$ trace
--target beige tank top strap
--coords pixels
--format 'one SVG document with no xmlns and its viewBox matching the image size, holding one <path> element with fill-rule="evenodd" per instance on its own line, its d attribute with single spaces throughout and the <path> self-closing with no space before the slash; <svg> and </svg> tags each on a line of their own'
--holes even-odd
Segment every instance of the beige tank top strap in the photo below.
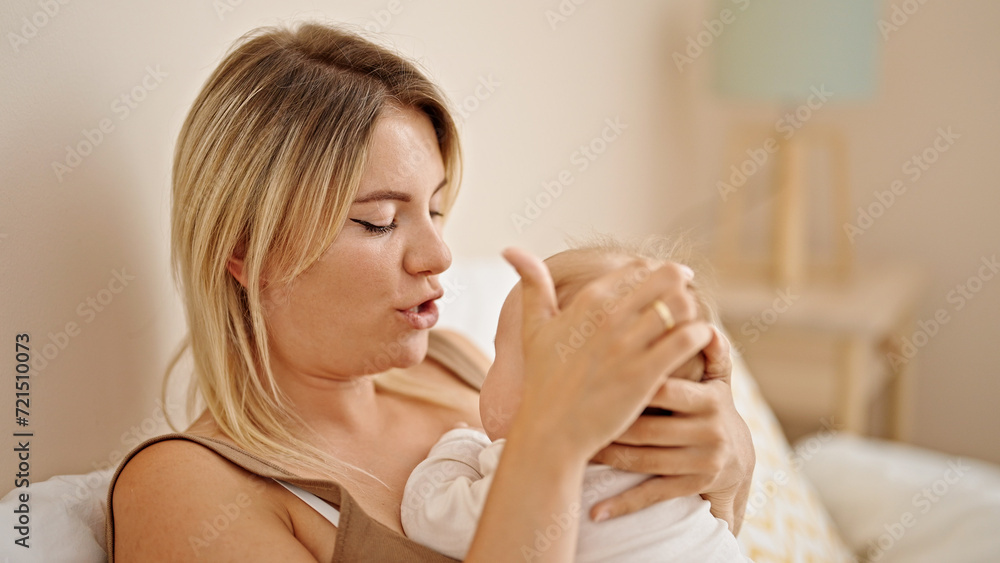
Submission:
<svg viewBox="0 0 1000 563">
<path fill-rule="evenodd" d="M 402 561 L 418 563 L 450 563 L 454 560 L 410 540 L 369 517 L 354 503 L 353 499 L 334 482 L 296 477 L 274 464 L 220 440 L 178 433 L 173 433 L 152 438 L 139 445 L 123 459 L 110 483 L 107 501 L 106 537 L 109 563 L 114 563 L 114 530 L 113 497 L 114 485 L 123 467 L 142 449 L 157 442 L 173 439 L 182 439 L 198 443 L 246 470 L 262 477 L 277 479 L 293 484 L 331 503 L 340 511 L 340 516 L 335 553 L 332 563 L 378 563 L 388 561 Z"/>
<path fill-rule="evenodd" d="M 123 468 L 138 452 L 155 443 L 173 439 L 180 439 L 195 442 L 213 451 L 238 466 L 253 474 L 267 478 L 278 479 L 295 485 L 321 498 L 341 510 L 343 521 L 347 521 L 352 511 L 348 505 L 352 504 L 346 494 L 342 495 L 341 487 L 332 481 L 304 478 L 298 477 L 263 459 L 221 440 L 181 433 L 172 433 L 155 437 L 145 441 L 134 449 L 123 459 L 110 482 L 107 499 L 106 537 L 109 563 L 113 563 L 114 553 L 114 533 L 113 496 L 115 484 Z"/>
</svg>

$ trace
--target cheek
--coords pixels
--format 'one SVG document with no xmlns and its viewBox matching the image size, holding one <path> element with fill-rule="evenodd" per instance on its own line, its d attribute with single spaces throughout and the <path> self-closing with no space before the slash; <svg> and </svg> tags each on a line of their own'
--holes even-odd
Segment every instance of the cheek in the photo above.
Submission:
<svg viewBox="0 0 1000 563">
<path fill-rule="evenodd" d="M 502 360 L 499 362 L 495 362 L 488 372 L 482 393 L 492 410 L 496 411 L 496 415 L 510 416 L 519 404 L 524 390 L 521 371 L 515 371 L 511 363 Z"/>
<path fill-rule="evenodd" d="M 504 425 L 503 408 L 501 401 L 502 392 L 498 387 L 502 376 L 500 367 L 495 361 L 488 372 L 480 393 L 480 416 L 483 427 L 490 436 L 500 433 Z"/>
<path fill-rule="evenodd" d="M 356 244 L 340 253 L 326 268 L 325 276 L 328 281 L 325 291 L 344 296 L 348 301 L 353 296 L 363 296 L 369 301 L 348 303 L 352 305 L 360 305 L 371 304 L 371 296 L 389 294 L 394 290 L 394 283 L 398 281 L 395 274 L 398 269 L 394 260 L 398 253 L 395 249 L 387 245 L 380 245 L 373 241 L 365 241 L 367 244 Z"/>
<path fill-rule="evenodd" d="M 261 291 L 261 307 L 266 320 L 269 320 L 286 311 L 290 304 L 291 292 L 290 288 L 286 287 L 277 288 L 275 287 L 268 287 Z"/>
<path fill-rule="evenodd" d="M 349 311 L 356 315 L 361 311 L 387 304 L 392 294 L 393 286 L 392 270 L 387 259 L 388 252 L 381 252 L 374 246 L 356 244 L 324 258 L 323 263 L 312 272 L 308 272 L 307 287 L 296 304 L 307 313 L 314 309 L 320 309 L 329 313 L 338 311 L 338 316 L 347 315 Z M 354 317 L 363 322 L 364 317 Z"/>
<path fill-rule="evenodd" d="M 307 348 L 318 346 L 328 347 L 346 334 L 363 332 L 363 326 L 372 316 L 369 309 L 375 300 L 372 295 L 373 283 L 360 283 L 361 277 L 344 276 L 330 268 L 325 267 L 309 270 L 283 291 L 268 292 L 264 300 L 267 322 L 272 337 L 288 345 Z"/>
</svg>

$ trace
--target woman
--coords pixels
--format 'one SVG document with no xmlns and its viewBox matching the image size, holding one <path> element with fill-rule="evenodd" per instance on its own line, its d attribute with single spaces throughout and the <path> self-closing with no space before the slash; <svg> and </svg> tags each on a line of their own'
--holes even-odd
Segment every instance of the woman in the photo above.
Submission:
<svg viewBox="0 0 1000 563">
<path fill-rule="evenodd" d="M 455 126 L 437 89 L 404 59 L 350 34 L 318 25 L 304 25 L 294 30 L 264 30 L 244 40 L 210 77 L 181 130 L 175 159 L 172 221 L 173 257 L 186 308 L 197 387 L 206 409 L 185 434 L 152 440 L 126 457 L 109 493 L 109 552 L 121 561 L 223 560 L 342 561 L 447 561 L 400 536 L 399 509 L 405 479 L 442 433 L 460 423 L 479 427 L 476 387 L 489 363 L 461 336 L 428 332 L 437 319 L 438 278 L 452 260 L 441 236 L 442 222 L 458 191 L 460 156 Z M 746 426 L 734 410 L 728 386 L 728 344 L 706 324 L 694 322 L 695 308 L 682 268 L 672 264 L 650 273 L 636 262 L 588 285 L 571 308 L 558 312 L 548 272 L 536 258 L 512 249 L 504 254 L 524 280 L 525 398 L 510 431 L 507 448 L 467 561 L 513 560 L 530 548 L 536 561 L 571 561 L 576 533 L 574 506 L 587 460 L 592 459 L 661 476 L 598 506 L 590 517 L 612 517 L 679 495 L 704 493 L 716 514 L 738 528 L 754 459 Z M 585 346 L 562 361 L 556 346 L 600 308 L 606 316 Z M 704 351 L 706 371 L 722 376 L 701 384 L 665 378 Z M 677 417 L 636 417 L 648 405 L 674 410 Z M 297 485 L 338 506 L 331 517 L 325 504 L 287 484 Z M 673 320 L 661 316 L 652 303 L 664 302 Z"/>
</svg>

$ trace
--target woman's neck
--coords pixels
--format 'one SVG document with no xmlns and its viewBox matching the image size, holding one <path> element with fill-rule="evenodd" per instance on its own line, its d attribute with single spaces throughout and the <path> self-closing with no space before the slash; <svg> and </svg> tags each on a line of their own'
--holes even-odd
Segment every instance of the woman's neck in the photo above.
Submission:
<svg viewBox="0 0 1000 563">
<path fill-rule="evenodd" d="M 374 376 L 361 376 L 336 380 L 329 378 L 292 373 L 277 367 L 273 372 L 278 385 L 284 393 L 294 414 L 328 442 L 326 449 L 338 449 L 341 445 L 378 434 L 385 425 L 384 417 L 385 413 L 384 394 L 377 392 L 374 383 Z M 220 428 L 210 411 L 206 409 L 187 429 L 188 433 L 229 440 L 228 436 Z"/>
<path fill-rule="evenodd" d="M 328 438 L 334 447 L 338 441 L 364 437 L 381 431 L 384 416 L 381 397 L 377 392 L 374 382 L 375 376 L 357 376 L 338 378 L 304 373 L 275 366 L 274 375 L 278 385 L 287 397 L 296 415 L 320 435 Z"/>
</svg>

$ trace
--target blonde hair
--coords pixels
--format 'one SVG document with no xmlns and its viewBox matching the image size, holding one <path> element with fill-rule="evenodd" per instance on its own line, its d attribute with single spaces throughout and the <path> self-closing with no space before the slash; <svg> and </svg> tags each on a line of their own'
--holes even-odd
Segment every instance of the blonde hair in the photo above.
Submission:
<svg viewBox="0 0 1000 563">
<path fill-rule="evenodd" d="M 427 114 L 436 132 L 447 176 L 442 208 L 449 210 L 457 193 L 462 170 L 457 130 L 442 93 L 408 60 L 355 34 L 319 24 L 303 24 L 293 28 L 260 28 L 240 39 L 205 83 L 180 131 L 173 165 L 172 262 L 186 311 L 189 335 L 167 369 L 167 378 L 186 349 L 190 348 L 195 373 L 188 395 L 188 416 L 194 416 L 200 397 L 223 433 L 244 449 L 300 469 L 350 478 L 339 464 L 304 437 L 310 432 L 278 387 L 272 370 L 261 292 L 262 285 L 286 285 L 315 262 L 336 238 L 358 190 L 376 123 L 388 106 L 412 108 Z M 228 260 L 242 256 L 245 287 L 227 271 Z"/>
</svg>

